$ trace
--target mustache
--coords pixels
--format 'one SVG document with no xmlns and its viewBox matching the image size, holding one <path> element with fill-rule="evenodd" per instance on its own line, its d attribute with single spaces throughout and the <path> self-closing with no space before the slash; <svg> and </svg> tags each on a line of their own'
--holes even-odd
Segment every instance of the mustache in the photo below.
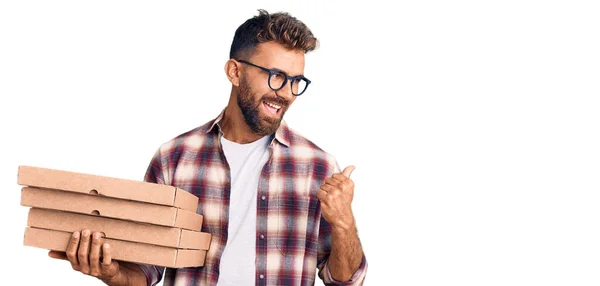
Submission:
<svg viewBox="0 0 600 286">
<path fill-rule="evenodd" d="M 261 100 L 262 101 L 268 101 L 276 104 L 282 106 L 282 108 L 286 108 L 290 105 L 289 101 L 286 100 L 280 97 L 267 96 L 263 96 Z"/>
</svg>

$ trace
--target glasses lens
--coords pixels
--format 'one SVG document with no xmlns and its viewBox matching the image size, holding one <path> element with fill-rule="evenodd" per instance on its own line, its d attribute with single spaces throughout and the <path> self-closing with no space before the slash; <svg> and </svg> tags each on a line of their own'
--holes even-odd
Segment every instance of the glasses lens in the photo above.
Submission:
<svg viewBox="0 0 600 286">
<path fill-rule="evenodd" d="M 271 88 L 274 89 L 278 90 L 279 89 L 284 85 L 286 80 L 286 76 L 284 73 L 280 72 L 276 72 L 271 75 L 269 79 L 270 81 L 269 83 Z"/>
<path fill-rule="evenodd" d="M 299 78 L 292 81 L 292 90 L 293 94 L 298 95 L 302 94 L 306 89 L 308 85 L 308 82 L 303 78 Z"/>
</svg>

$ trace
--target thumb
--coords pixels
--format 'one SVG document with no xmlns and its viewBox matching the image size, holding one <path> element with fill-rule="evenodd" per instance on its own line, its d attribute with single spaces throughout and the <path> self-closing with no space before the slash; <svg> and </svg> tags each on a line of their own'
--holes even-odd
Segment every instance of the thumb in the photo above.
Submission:
<svg viewBox="0 0 600 286">
<path fill-rule="evenodd" d="M 48 256 L 55 259 L 68 260 L 68 259 L 65 252 L 53 251 L 52 250 L 48 252 Z"/>
<path fill-rule="evenodd" d="M 349 178 L 350 178 L 350 176 L 355 169 L 356 167 L 352 165 L 348 166 L 342 171 L 342 173 L 343 175 Z"/>
</svg>

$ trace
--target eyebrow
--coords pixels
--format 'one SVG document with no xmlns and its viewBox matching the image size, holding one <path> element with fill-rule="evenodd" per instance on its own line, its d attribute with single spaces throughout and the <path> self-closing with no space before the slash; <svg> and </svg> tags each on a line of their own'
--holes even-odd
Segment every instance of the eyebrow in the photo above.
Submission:
<svg viewBox="0 0 600 286">
<path fill-rule="evenodd" d="M 296 77 L 300 76 L 304 77 L 304 74 L 295 75 L 291 75 L 290 73 L 278 68 L 273 68 L 269 67 L 269 69 L 282 72 L 286 74 L 291 77 Z"/>
</svg>

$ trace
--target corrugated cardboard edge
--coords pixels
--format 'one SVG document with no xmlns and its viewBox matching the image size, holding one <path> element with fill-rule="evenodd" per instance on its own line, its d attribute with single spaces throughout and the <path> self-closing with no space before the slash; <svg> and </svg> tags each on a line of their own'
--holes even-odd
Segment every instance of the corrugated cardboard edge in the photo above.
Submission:
<svg viewBox="0 0 600 286">
<path fill-rule="evenodd" d="M 195 211 L 193 212 L 181 209 L 177 209 L 177 214 L 175 223 L 174 227 L 186 229 L 194 231 L 201 231 L 201 228 L 203 220 L 203 216 L 196 213 Z"/>
<path fill-rule="evenodd" d="M 176 188 L 172 186 L 147 182 L 82 173 L 23 165 L 18 167 L 18 185 L 52 189 L 90 194 L 93 189 L 99 194 L 97 195 L 116 198 L 157 204 L 170 206 L 174 206 Z M 71 180 L 52 180 L 61 177 L 73 178 Z M 197 202 L 195 207 L 187 205 L 187 209 L 195 211 L 197 207 Z M 104 189 L 103 185 L 111 185 L 110 188 Z"/>
<path fill-rule="evenodd" d="M 206 254 L 206 250 L 198 250 L 178 249 L 176 264 L 175 268 L 190 267 L 199 267 L 204 265 Z"/>
<path fill-rule="evenodd" d="M 176 207 L 186 210 L 196 212 L 197 210 L 198 205 L 199 201 L 199 198 L 191 193 L 179 188 L 176 188 L 175 195 L 175 197 L 173 205 Z"/>
<path fill-rule="evenodd" d="M 33 207 L 29 209 L 28 216 L 27 225 L 31 227 L 68 232 L 82 231 L 84 227 L 94 232 L 103 232 L 106 238 L 134 242 L 144 243 L 176 248 L 179 247 L 182 236 L 181 229 L 165 226 L 123 220 L 64 211 L 48 209 L 43 209 Z"/>
<path fill-rule="evenodd" d="M 184 250 L 140 243 L 131 242 L 109 239 L 104 240 L 111 245 L 112 258 L 116 260 L 126 261 L 136 263 L 147 264 L 174 268 L 203 266 L 205 258 L 206 251 L 202 250 Z M 26 227 L 24 237 L 23 245 L 34 247 L 58 251 L 66 251 L 71 234 L 67 232 Z M 144 254 L 150 254 L 153 258 Z"/>
<path fill-rule="evenodd" d="M 190 249 L 209 250 L 210 245 L 212 236 L 208 233 L 193 231 L 182 229 L 181 231 L 181 235 L 179 248 Z"/>
</svg>

